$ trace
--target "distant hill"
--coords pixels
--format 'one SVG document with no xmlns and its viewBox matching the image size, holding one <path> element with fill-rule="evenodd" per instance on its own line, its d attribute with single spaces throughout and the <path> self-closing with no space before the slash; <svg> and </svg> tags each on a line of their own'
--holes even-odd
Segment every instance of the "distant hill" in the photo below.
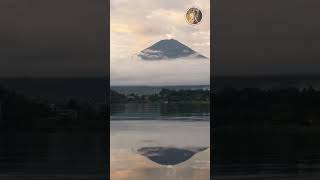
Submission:
<svg viewBox="0 0 320 180">
<path fill-rule="evenodd" d="M 24 95 L 30 97 L 42 97 L 50 101 L 59 101 L 71 98 L 79 100 L 84 101 L 105 102 L 108 92 L 108 86 L 109 82 L 103 77 L 94 77 L 92 78 L 0 78 L 0 86 L 6 87 Z"/>
<path fill-rule="evenodd" d="M 320 90 L 320 75 L 295 75 L 267 75 L 235 76 L 216 76 L 212 77 L 213 81 L 212 88 L 215 91 L 220 91 L 226 88 L 244 89 L 245 88 L 256 88 L 274 90 L 279 89 L 296 88 L 300 89 L 307 88 L 311 86 L 315 89 Z"/>
<path fill-rule="evenodd" d="M 194 86 L 111 86 L 111 89 L 118 92 L 122 94 L 132 94 L 130 93 L 141 95 L 155 94 L 160 92 L 163 89 L 179 90 L 182 89 L 196 90 L 201 89 L 210 89 L 210 85 L 196 85 Z"/>
</svg>

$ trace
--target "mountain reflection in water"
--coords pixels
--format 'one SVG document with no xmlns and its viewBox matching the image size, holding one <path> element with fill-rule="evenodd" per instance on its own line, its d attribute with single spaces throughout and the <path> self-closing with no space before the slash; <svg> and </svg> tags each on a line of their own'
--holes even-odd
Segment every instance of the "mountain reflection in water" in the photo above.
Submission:
<svg viewBox="0 0 320 180">
<path fill-rule="evenodd" d="M 207 149 L 206 147 L 192 148 L 184 148 L 164 147 L 144 147 L 139 149 L 138 148 L 138 153 L 161 165 L 175 165 L 183 162 L 186 161 L 196 154 Z"/>
<path fill-rule="evenodd" d="M 181 179 L 186 180 L 192 180 L 196 179 L 203 180 L 210 180 L 210 149 L 208 148 L 210 144 L 210 126 L 208 121 L 193 122 L 187 121 L 161 121 L 157 120 L 149 121 L 138 121 L 134 120 L 126 121 L 110 121 L 111 148 L 110 151 L 110 166 L 111 180 L 173 180 Z"/>
</svg>

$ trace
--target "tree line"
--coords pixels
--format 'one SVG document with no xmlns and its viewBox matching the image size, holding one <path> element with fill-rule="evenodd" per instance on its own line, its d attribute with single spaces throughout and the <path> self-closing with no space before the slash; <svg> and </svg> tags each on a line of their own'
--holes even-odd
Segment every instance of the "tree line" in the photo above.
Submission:
<svg viewBox="0 0 320 180">
<path fill-rule="evenodd" d="M 182 89 L 178 90 L 162 89 L 159 93 L 147 95 L 140 95 L 132 93 L 130 94 L 122 94 L 118 92 L 111 90 L 110 94 L 111 102 L 112 103 L 147 103 L 151 102 L 172 103 L 200 103 L 209 104 L 210 100 L 210 91 L 208 90 L 204 90 L 200 89 L 196 90 Z"/>
<path fill-rule="evenodd" d="M 212 93 L 213 103 L 213 122 L 215 126 L 228 125 L 252 125 L 259 124 L 288 125 L 292 124 L 304 126 L 320 125 L 320 91 L 314 89 L 311 85 L 310 87 L 301 89 L 292 88 L 277 90 L 266 90 L 255 88 L 238 89 L 226 88 L 218 92 Z"/>
<path fill-rule="evenodd" d="M 4 131 L 74 131 L 80 130 L 81 131 L 92 131 L 105 130 L 108 111 L 107 104 L 91 104 L 88 102 L 81 102 L 74 99 L 68 99 L 64 101 L 56 103 L 51 103 L 42 98 L 31 98 L 6 88 L 0 87 L 0 129 Z"/>
</svg>

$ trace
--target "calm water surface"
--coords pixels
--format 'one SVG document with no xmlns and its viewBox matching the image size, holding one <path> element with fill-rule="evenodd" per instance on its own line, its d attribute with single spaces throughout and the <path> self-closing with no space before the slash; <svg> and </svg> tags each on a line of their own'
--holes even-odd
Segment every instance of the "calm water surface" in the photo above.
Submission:
<svg viewBox="0 0 320 180">
<path fill-rule="evenodd" d="M 195 122 L 173 121 L 151 121 L 145 120 L 143 121 L 132 120 L 128 121 L 111 121 L 111 150 L 110 154 L 111 162 L 111 180 L 147 180 L 154 179 L 173 180 L 177 179 L 194 180 L 205 180 L 210 179 L 210 135 L 209 137 L 210 131 L 209 122 Z M 137 149 L 143 148 L 144 147 L 160 147 L 167 148 L 190 149 L 197 147 L 206 147 L 204 151 L 197 153 L 189 159 L 175 165 L 165 165 L 157 163 L 138 153 Z"/>
<path fill-rule="evenodd" d="M 184 103 L 165 104 L 163 103 L 120 103 L 118 104 L 113 104 L 111 107 L 111 119 L 114 120 L 176 120 L 203 121 L 210 121 L 210 107 L 208 104 Z"/>
<path fill-rule="evenodd" d="M 106 135 L 101 133 L 1 133 L 0 142 L 0 180 L 7 180 L 62 180 L 107 180 L 107 160 L 105 152 L 106 152 Z"/>
<path fill-rule="evenodd" d="M 259 126 L 253 126 L 251 127 L 219 127 L 215 129 L 213 143 L 214 144 L 213 151 L 213 176 L 219 180 L 261 180 L 297 180 L 320 179 L 320 143 L 318 139 L 320 136 L 319 127 L 284 126 L 271 126 L 267 127 Z"/>
</svg>

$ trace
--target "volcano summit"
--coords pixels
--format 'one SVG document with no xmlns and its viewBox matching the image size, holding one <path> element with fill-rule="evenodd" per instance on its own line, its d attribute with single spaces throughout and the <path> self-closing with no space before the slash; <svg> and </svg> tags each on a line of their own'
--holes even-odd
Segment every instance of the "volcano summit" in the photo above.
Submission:
<svg viewBox="0 0 320 180">
<path fill-rule="evenodd" d="M 143 50 L 137 54 L 137 57 L 141 58 L 143 60 L 169 60 L 181 58 L 200 59 L 208 59 L 208 58 L 204 56 L 193 50 L 187 46 L 174 39 L 165 39 L 167 40 L 162 40 Z"/>
</svg>

